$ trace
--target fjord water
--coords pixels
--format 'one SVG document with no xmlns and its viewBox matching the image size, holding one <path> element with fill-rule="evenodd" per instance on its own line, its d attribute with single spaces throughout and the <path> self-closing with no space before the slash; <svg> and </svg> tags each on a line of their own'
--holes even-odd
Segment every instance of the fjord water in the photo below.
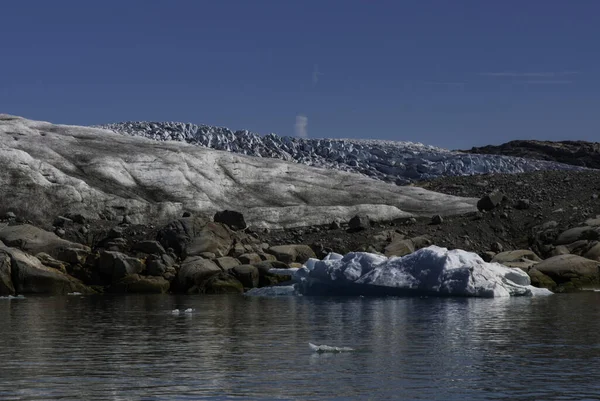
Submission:
<svg viewBox="0 0 600 401">
<path fill-rule="evenodd" d="M 30 297 L 14 300 L 0 299 L 0 400 L 191 400 L 196 399 L 307 400 L 320 399 L 343 400 L 365 399 L 376 400 L 570 400 L 599 399 L 600 387 L 600 293 L 500 299 L 434 298 L 340 298 L 310 297 L 260 298 L 237 296 L 158 296 Z M 355 352 L 328 354 L 311 352 L 308 342 L 356 348 Z M 172 314 L 173 309 L 194 308 L 192 313 Z"/>
</svg>

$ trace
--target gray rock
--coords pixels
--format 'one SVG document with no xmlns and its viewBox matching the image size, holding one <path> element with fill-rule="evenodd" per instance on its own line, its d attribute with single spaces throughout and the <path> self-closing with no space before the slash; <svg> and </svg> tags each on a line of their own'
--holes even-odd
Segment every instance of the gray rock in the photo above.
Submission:
<svg viewBox="0 0 600 401">
<path fill-rule="evenodd" d="M 78 280 L 57 270 L 43 265 L 38 259 L 19 250 L 14 248 L 4 248 L 4 252 L 10 254 L 11 260 L 11 268 L 12 280 L 16 293 L 21 294 L 40 294 L 63 295 L 74 292 L 80 292 L 84 294 L 88 294 L 94 292 Z"/>
<path fill-rule="evenodd" d="M 597 261 L 600 261 L 600 243 L 597 243 L 588 250 L 584 255 L 585 258 Z"/>
<path fill-rule="evenodd" d="M 241 264 L 241 262 L 235 258 L 227 256 L 223 257 L 221 257 L 214 260 L 214 261 L 222 270 L 226 272 L 232 268 Z"/>
<path fill-rule="evenodd" d="M 172 248 L 180 256 L 185 250 L 188 243 L 199 234 L 206 224 L 205 220 L 199 218 L 188 217 L 178 219 L 171 222 L 158 231 L 157 240 L 162 244 L 164 248 Z"/>
<path fill-rule="evenodd" d="M 259 272 L 258 268 L 252 265 L 240 265 L 232 268 L 229 272 L 231 274 L 239 280 L 245 288 L 254 288 L 258 287 L 259 283 Z"/>
<path fill-rule="evenodd" d="M 493 242 L 495 243 L 492 243 L 490 248 L 492 252 L 499 253 L 503 252 L 503 246 L 502 244 L 498 242 Z"/>
<path fill-rule="evenodd" d="M 10 254 L 0 249 L 0 296 L 15 295 L 15 289 L 12 281 L 11 258 Z"/>
<path fill-rule="evenodd" d="M 267 252 L 275 256 L 278 260 L 288 264 L 293 262 L 304 263 L 310 258 L 316 258 L 314 251 L 307 245 L 280 245 L 268 248 Z"/>
<path fill-rule="evenodd" d="M 483 252 L 482 252 L 478 255 L 486 262 L 491 262 L 496 255 L 496 253 L 494 252 L 489 251 L 485 251 Z"/>
<path fill-rule="evenodd" d="M 132 274 L 124 277 L 113 284 L 110 288 L 111 292 L 124 293 L 156 294 L 168 293 L 171 284 L 164 277 L 156 277 L 142 276 L 138 274 Z"/>
<path fill-rule="evenodd" d="M 477 207 L 479 211 L 490 211 L 496 208 L 501 203 L 504 198 L 504 194 L 499 191 L 494 191 L 489 194 L 481 198 L 477 203 Z"/>
<path fill-rule="evenodd" d="M 202 286 L 203 282 L 212 276 L 223 271 L 215 264 L 211 261 L 198 256 L 194 257 L 189 257 L 182 263 L 177 276 L 178 286 L 181 290 L 185 291 L 195 286 L 200 287 Z"/>
<path fill-rule="evenodd" d="M 255 253 L 247 253 L 239 256 L 238 259 L 241 263 L 242 264 L 253 264 L 258 263 L 262 261 L 261 256 Z"/>
<path fill-rule="evenodd" d="M 67 248 L 75 248 L 90 251 L 88 247 L 62 239 L 53 233 L 49 232 L 28 224 L 7 226 L 0 229 L 0 239 L 6 246 L 18 248 L 29 254 L 37 254 L 41 252 L 46 253 L 57 259 L 61 251 Z"/>
<path fill-rule="evenodd" d="M 369 216 L 360 214 L 358 214 L 353 217 L 350 220 L 348 224 L 351 231 L 358 231 L 368 229 L 370 226 L 370 221 Z"/>
<path fill-rule="evenodd" d="M 224 224 L 234 231 L 243 230 L 247 228 L 247 225 L 244 218 L 243 214 L 239 212 L 231 210 L 223 210 L 225 211 L 220 211 L 215 214 L 213 220 L 215 222 Z"/>
<path fill-rule="evenodd" d="M 201 288 L 201 292 L 208 294 L 240 294 L 244 292 L 244 287 L 242 283 L 232 275 L 225 273 L 221 273 L 214 275 L 207 280 Z"/>
<path fill-rule="evenodd" d="M 495 263 L 505 264 L 512 262 L 540 262 L 543 260 L 531 250 L 515 250 L 511 251 L 507 251 L 496 254 L 491 261 Z"/>
<path fill-rule="evenodd" d="M 73 224 L 73 220 L 63 216 L 59 216 L 54 220 L 53 225 L 56 227 L 65 227 L 65 226 Z"/>
<path fill-rule="evenodd" d="M 531 205 L 531 201 L 528 199 L 519 199 L 515 205 L 514 204 L 515 209 L 520 210 L 525 210 L 530 209 Z"/>
<path fill-rule="evenodd" d="M 443 217 L 440 215 L 434 215 L 431 220 L 431 223 L 435 225 L 438 225 L 443 223 Z"/>
<path fill-rule="evenodd" d="M 565 245 L 573 243 L 579 240 L 596 240 L 600 239 L 600 234 L 593 227 L 587 226 L 577 227 L 565 231 L 560 234 L 556 240 L 554 245 Z"/>
<path fill-rule="evenodd" d="M 98 271 L 103 274 L 111 278 L 113 281 L 118 280 L 126 276 L 140 273 L 144 270 L 144 265 L 140 259 L 130 257 L 119 252 L 109 251 L 101 251 L 98 263 Z"/>
<path fill-rule="evenodd" d="M 146 262 L 146 274 L 150 276 L 163 276 L 167 271 L 167 267 L 162 261 L 162 259 L 150 258 L 148 258 Z"/>
<path fill-rule="evenodd" d="M 187 245 L 184 253 L 186 257 L 193 256 L 197 256 L 205 252 L 211 252 L 217 257 L 227 256 L 233 246 L 233 239 L 231 230 L 226 226 L 220 223 L 208 222 Z"/>
<path fill-rule="evenodd" d="M 146 240 L 137 243 L 133 245 L 133 250 L 144 253 L 149 254 L 162 255 L 167 253 L 164 248 L 158 241 Z"/>
<path fill-rule="evenodd" d="M 90 254 L 90 249 L 69 247 L 67 248 L 60 249 L 56 258 L 57 260 L 65 262 L 71 264 L 84 264 L 87 258 Z"/>
<path fill-rule="evenodd" d="M 392 242 L 385 247 L 384 254 L 387 257 L 397 256 L 398 257 L 404 256 L 412 253 L 416 250 L 413 241 L 410 239 L 399 239 Z"/>
<path fill-rule="evenodd" d="M 555 256 L 538 263 L 535 267 L 536 269 L 549 277 L 558 284 L 578 279 L 585 279 L 590 282 L 598 281 L 600 274 L 600 265 L 598 261 L 591 260 L 577 255 L 570 255 L 563 255 Z"/>
<path fill-rule="evenodd" d="M 53 258 L 49 255 L 45 253 L 41 252 L 43 253 L 36 254 L 35 257 L 45 266 L 53 268 L 58 270 L 62 272 L 63 273 L 67 274 L 65 263 L 62 262 Z"/>
</svg>

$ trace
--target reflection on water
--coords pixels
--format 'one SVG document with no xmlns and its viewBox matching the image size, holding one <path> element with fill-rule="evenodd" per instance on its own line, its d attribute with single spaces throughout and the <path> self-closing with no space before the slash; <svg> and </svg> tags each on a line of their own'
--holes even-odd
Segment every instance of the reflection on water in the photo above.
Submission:
<svg viewBox="0 0 600 401">
<path fill-rule="evenodd" d="M 566 400 L 597 399 L 600 389 L 600 292 L 575 295 L 511 299 L 363 298 L 321 298 L 297 297 L 266 299 L 232 296 L 165 296 L 31 297 L 19 300 L 0 299 L 0 356 L 0 399 L 122 400 L 225 399 L 369 399 L 478 400 L 485 399 Z M 355 347 L 359 352 L 319 355 L 309 350 L 308 343 Z M 171 310 L 193 308 L 193 314 L 171 314 Z"/>
</svg>

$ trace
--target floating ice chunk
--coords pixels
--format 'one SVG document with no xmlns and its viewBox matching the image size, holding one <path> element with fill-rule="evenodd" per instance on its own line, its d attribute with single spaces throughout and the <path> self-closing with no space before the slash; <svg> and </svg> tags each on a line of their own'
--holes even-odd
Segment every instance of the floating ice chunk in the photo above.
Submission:
<svg viewBox="0 0 600 401">
<path fill-rule="evenodd" d="M 170 312 L 173 314 L 179 314 L 180 312 L 180 310 L 179 309 L 175 309 Z"/>
<path fill-rule="evenodd" d="M 7 296 L 0 296 L 0 299 L 15 300 L 25 299 L 26 298 L 22 295 L 12 296 L 13 295 L 9 295 Z"/>
<path fill-rule="evenodd" d="M 300 294 L 311 295 L 432 295 L 453 296 L 498 297 L 544 295 L 551 294 L 550 291 L 531 286 L 529 276 L 522 270 L 508 267 L 495 263 L 486 263 L 476 254 L 460 250 L 450 250 L 435 246 L 430 246 L 403 257 L 393 257 L 388 259 L 384 256 L 361 252 L 350 253 L 340 258 L 341 255 L 333 255 L 321 261 L 310 260 L 294 274 L 293 278 L 296 282 L 296 289 Z"/>
<path fill-rule="evenodd" d="M 309 346 L 312 351 L 319 353 L 333 353 L 350 352 L 355 351 L 355 349 L 348 347 L 339 347 L 324 345 L 316 345 L 309 342 Z"/>
<path fill-rule="evenodd" d="M 191 308 L 187 308 L 189 309 L 185 309 L 184 312 L 184 313 L 189 314 L 193 313 L 193 309 Z"/>
<path fill-rule="evenodd" d="M 294 295 L 298 295 L 296 291 L 296 285 L 290 285 L 288 286 L 277 286 L 257 288 L 251 289 L 244 294 L 248 296 L 269 297 L 274 297 Z"/>
<path fill-rule="evenodd" d="M 69 296 L 78 296 L 83 294 L 80 292 L 72 292 L 70 293 L 66 294 Z"/>
<path fill-rule="evenodd" d="M 301 268 L 271 268 L 270 270 L 269 268 L 269 273 L 277 275 L 291 276 L 297 273 L 297 271 Z"/>
</svg>

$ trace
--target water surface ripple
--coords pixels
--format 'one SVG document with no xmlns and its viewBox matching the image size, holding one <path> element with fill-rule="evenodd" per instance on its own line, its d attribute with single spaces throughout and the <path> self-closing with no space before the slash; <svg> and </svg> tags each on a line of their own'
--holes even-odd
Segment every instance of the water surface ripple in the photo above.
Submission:
<svg viewBox="0 0 600 401">
<path fill-rule="evenodd" d="M 237 296 L 162 296 L 30 297 L 18 300 L 0 299 L 0 400 L 194 400 L 199 399 L 328 400 L 571 400 L 600 399 L 600 292 L 519 299 L 345 298 L 297 297 L 266 299 Z M 311 352 L 307 342 L 356 348 L 356 353 L 322 354 Z M 171 314 L 174 309 L 194 308 L 193 314 Z"/>
</svg>

